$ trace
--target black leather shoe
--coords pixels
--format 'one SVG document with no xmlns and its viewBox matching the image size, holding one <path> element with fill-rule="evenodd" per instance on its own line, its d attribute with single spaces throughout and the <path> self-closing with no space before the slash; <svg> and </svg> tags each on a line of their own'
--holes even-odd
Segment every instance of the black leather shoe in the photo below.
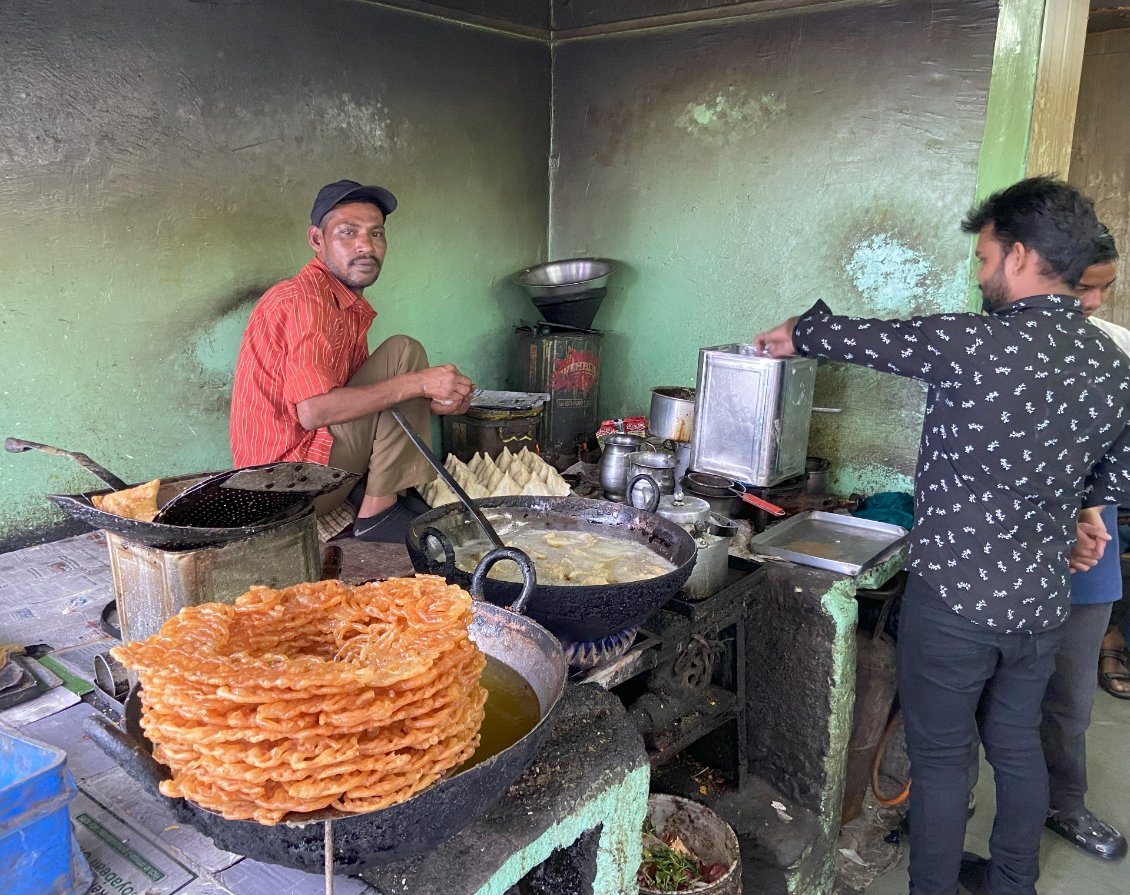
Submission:
<svg viewBox="0 0 1130 895">
<path fill-rule="evenodd" d="M 1096 818 L 1088 809 L 1084 808 L 1078 813 L 1055 812 L 1046 819 L 1047 827 L 1083 850 L 1106 860 L 1116 860 L 1127 853 L 1127 840 L 1119 831 L 1109 824 Z"/>
<path fill-rule="evenodd" d="M 991 895 L 991 890 L 989 884 L 990 864 L 988 860 L 970 852 L 963 852 L 959 874 L 959 883 L 962 888 L 971 895 Z"/>
</svg>

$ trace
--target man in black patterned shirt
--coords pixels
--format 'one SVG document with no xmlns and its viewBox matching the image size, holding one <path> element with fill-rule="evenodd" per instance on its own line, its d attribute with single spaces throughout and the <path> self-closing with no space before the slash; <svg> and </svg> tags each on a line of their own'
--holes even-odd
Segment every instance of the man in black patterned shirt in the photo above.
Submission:
<svg viewBox="0 0 1130 895">
<path fill-rule="evenodd" d="M 990 842 L 989 882 L 993 895 L 1035 895 L 1040 838 L 1048 806 L 1047 775 L 1039 741 L 1040 706 L 1070 603 L 1069 568 L 1079 506 L 1095 507 L 1087 522 L 1100 525 L 1098 506 L 1130 499 L 1130 362 L 1106 335 L 1087 323 L 1072 290 L 1092 258 L 1099 227 L 1090 202 L 1069 186 L 1047 178 L 1031 178 L 995 194 L 968 215 L 962 229 L 977 236 L 978 278 L 987 314 L 945 314 L 890 321 L 836 316 L 822 303 L 754 340 L 776 358 L 797 353 L 865 366 L 924 381 L 929 389 L 915 479 L 915 519 L 899 628 L 899 689 L 911 766 L 911 892 L 915 895 L 955 895 L 966 823 L 969 756 L 977 737 L 977 704 L 983 700 L 980 736 L 997 782 L 997 816 Z"/>
</svg>

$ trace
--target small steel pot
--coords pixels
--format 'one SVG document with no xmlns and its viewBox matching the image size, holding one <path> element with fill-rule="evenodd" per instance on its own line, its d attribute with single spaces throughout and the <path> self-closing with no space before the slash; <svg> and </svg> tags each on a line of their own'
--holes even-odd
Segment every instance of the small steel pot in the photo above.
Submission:
<svg viewBox="0 0 1130 895">
<path fill-rule="evenodd" d="M 643 476 L 650 480 L 650 484 L 654 485 L 660 495 L 670 494 L 674 493 L 676 459 L 673 455 L 660 452 L 641 451 L 629 455 L 627 478 L 628 483 L 626 500 L 634 506 L 642 506 L 649 499 L 648 483 L 639 483 L 638 479 Z"/>
<path fill-rule="evenodd" d="M 653 387 L 648 423 L 649 433 L 654 436 L 678 442 L 690 442 L 692 438 L 696 391 L 692 387 Z"/>
<path fill-rule="evenodd" d="M 830 462 L 822 457 L 806 457 L 804 491 L 809 494 L 820 495 L 827 493 L 827 482 Z"/>
</svg>

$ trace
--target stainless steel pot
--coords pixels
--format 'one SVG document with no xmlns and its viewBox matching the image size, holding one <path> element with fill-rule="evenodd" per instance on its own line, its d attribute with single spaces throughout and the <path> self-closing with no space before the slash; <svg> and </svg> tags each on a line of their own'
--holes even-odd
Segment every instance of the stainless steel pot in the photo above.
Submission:
<svg viewBox="0 0 1130 895">
<path fill-rule="evenodd" d="M 600 483 L 606 498 L 622 503 L 625 499 L 628 477 L 629 457 L 636 452 L 653 449 L 640 436 L 624 433 L 610 435 L 604 442 L 599 470 Z"/>
<path fill-rule="evenodd" d="M 653 388 L 648 422 L 649 434 L 677 442 L 690 442 L 692 438 L 695 408 L 696 389 L 684 387 L 665 386 Z"/>
<path fill-rule="evenodd" d="M 712 596 L 725 586 L 728 573 L 729 550 L 733 537 L 714 535 L 704 532 L 696 538 L 697 549 L 695 569 L 681 592 L 690 600 L 700 600 Z"/>
<path fill-rule="evenodd" d="M 659 496 L 672 494 L 675 489 L 675 468 L 678 462 L 673 455 L 660 452 L 639 451 L 628 456 L 627 489 L 627 502 L 635 506 L 644 506 L 650 499 L 651 491 L 657 491 Z"/>
</svg>

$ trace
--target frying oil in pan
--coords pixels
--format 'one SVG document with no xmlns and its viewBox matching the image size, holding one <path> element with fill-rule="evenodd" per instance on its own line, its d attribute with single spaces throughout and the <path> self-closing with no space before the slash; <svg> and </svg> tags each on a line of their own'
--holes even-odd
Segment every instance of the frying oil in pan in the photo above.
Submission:
<svg viewBox="0 0 1130 895">
<path fill-rule="evenodd" d="M 480 732 L 480 744 L 477 750 L 460 770 L 466 770 L 513 745 L 533 729 L 540 719 L 540 709 L 538 699 L 533 689 L 519 673 L 488 654 L 480 682 L 488 690 L 488 697 L 485 707 L 485 715 Z"/>
</svg>

